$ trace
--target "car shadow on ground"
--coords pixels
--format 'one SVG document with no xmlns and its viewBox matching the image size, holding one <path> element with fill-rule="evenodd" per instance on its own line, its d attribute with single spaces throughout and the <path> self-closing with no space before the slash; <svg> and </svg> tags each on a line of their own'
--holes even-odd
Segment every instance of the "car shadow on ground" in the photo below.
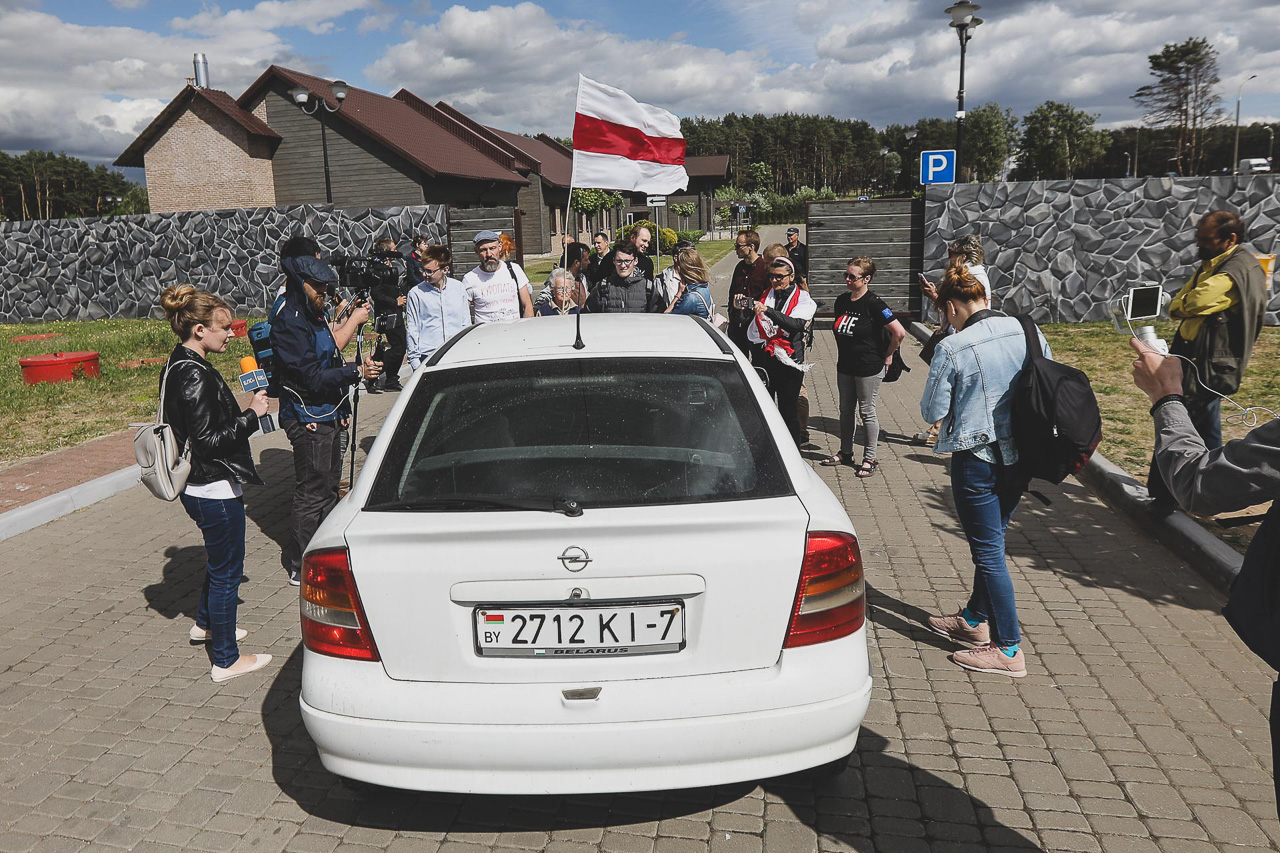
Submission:
<svg viewBox="0 0 1280 853">
<path fill-rule="evenodd" d="M 1006 554 L 1026 565 L 1072 578 L 1081 585 L 1121 590 L 1143 600 L 1201 610 L 1219 610 L 1224 602 L 1212 586 L 1193 572 L 1169 572 L 1172 557 L 1156 542 L 1140 531 L 1141 546 L 1135 546 L 1132 523 L 1107 506 L 1095 503 L 1089 490 L 1069 480 L 1057 486 L 1036 479 L 1018 504 L 1006 535 Z M 963 539 L 964 535 L 957 518 L 950 485 L 919 488 L 920 498 L 936 528 Z M 1065 555 L 1051 561 L 1043 557 L 1045 553 Z M 1081 548 L 1082 537 L 1088 537 L 1089 548 Z"/>
<path fill-rule="evenodd" d="M 575 832 L 588 844 L 599 844 L 604 831 L 626 827 L 630 833 L 652 838 L 662 830 L 658 821 L 689 817 L 678 832 L 696 832 L 698 824 L 710 824 L 713 836 L 760 836 L 768 819 L 770 830 L 785 833 L 788 821 L 810 828 L 822 838 L 821 849 L 854 851 L 927 850 L 935 840 L 939 849 L 970 845 L 1032 851 L 1042 849 L 1023 833 L 1000 822 L 990 807 L 941 776 L 910 765 L 896 746 L 871 728 L 863 727 L 856 750 L 840 774 L 823 780 L 804 773 L 752 783 L 682 790 L 604 795 L 546 796 L 492 796 L 410 792 L 372 786 L 349 786 L 324 769 L 301 719 L 298 703 L 302 654 L 300 646 L 282 665 L 262 704 L 263 724 L 271 745 L 274 778 L 281 790 L 312 816 L 346 825 L 414 833 L 449 834 L 449 839 L 494 845 L 494 833 L 520 833 L 519 846 L 539 849 L 551 844 L 551 833 Z"/>
</svg>

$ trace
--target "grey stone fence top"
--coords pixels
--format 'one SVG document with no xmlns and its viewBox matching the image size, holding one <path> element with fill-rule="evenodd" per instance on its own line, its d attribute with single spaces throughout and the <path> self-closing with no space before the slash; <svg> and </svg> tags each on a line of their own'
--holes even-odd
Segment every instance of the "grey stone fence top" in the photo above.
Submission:
<svg viewBox="0 0 1280 853">
<path fill-rule="evenodd" d="M 336 210 L 327 206 L 304 206 L 0 223 L 0 323 L 164 316 L 158 305 L 159 293 L 173 283 L 190 283 L 221 295 L 242 316 L 264 314 L 283 282 L 278 253 L 281 241 L 297 232 L 315 237 L 327 252 L 368 253 L 376 239 L 389 235 L 406 251 L 412 235 L 422 233 L 447 245 L 447 209 L 443 204 L 372 209 Z"/>
<path fill-rule="evenodd" d="M 945 243 L 965 233 L 981 234 L 993 291 L 1000 304 L 1013 313 L 1030 313 L 1039 322 L 1077 322 L 1109 319 L 1109 303 L 1131 285 L 1154 282 L 1175 293 L 1194 273 L 1198 260 L 1193 224 L 1208 210 L 1224 208 L 1239 212 L 1249 229 L 1246 247 L 1261 255 L 1280 251 L 1280 177 L 1267 176 L 1125 179 L 938 185 L 927 187 L 924 221 L 924 268 L 934 275 L 946 262 Z M 1272 293 L 1266 323 L 1279 325 L 1280 298 Z"/>
</svg>

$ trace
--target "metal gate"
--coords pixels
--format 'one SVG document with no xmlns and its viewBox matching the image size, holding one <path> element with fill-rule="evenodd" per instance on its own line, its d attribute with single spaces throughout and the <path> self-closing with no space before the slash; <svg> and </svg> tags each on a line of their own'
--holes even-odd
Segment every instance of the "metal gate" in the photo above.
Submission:
<svg viewBox="0 0 1280 853">
<path fill-rule="evenodd" d="M 814 298 L 825 303 L 823 313 L 830 313 L 836 297 L 846 290 L 844 276 L 848 261 L 855 256 L 869 256 L 876 262 L 877 272 L 871 287 L 897 313 L 919 317 L 922 298 L 915 278 L 923 268 L 923 199 L 812 202 L 807 205 L 806 226 L 809 254 L 809 286 Z"/>
</svg>

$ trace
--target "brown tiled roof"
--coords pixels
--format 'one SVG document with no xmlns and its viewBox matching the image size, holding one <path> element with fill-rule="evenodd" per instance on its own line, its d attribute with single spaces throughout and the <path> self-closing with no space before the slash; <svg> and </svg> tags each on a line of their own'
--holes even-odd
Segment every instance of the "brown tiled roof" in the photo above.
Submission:
<svg viewBox="0 0 1280 853">
<path fill-rule="evenodd" d="M 431 176 L 442 174 L 474 179 L 498 181 L 523 185 L 528 183 L 523 177 L 459 139 L 404 101 L 350 86 L 349 92 L 339 111 L 329 118 L 342 121 L 384 145 Z M 333 96 L 329 80 L 272 65 L 236 101 L 242 107 L 249 105 L 276 77 L 293 86 L 301 86 L 334 108 L 339 104 Z"/>
<path fill-rule="evenodd" d="M 717 177 L 722 178 L 727 177 L 729 166 L 729 155 L 712 155 L 708 156 L 692 156 L 686 157 L 685 168 L 690 177 Z"/>
<path fill-rule="evenodd" d="M 522 167 L 517 161 L 518 153 L 486 135 L 477 134 L 467 123 L 460 122 L 454 117 L 422 99 L 406 89 L 401 88 L 393 97 L 409 106 L 418 113 L 436 124 L 457 139 L 505 167 L 514 171 Z"/>
<path fill-rule="evenodd" d="M 545 181 L 559 187 L 568 188 L 571 180 L 572 166 L 572 153 L 554 140 L 542 133 L 535 137 L 529 137 L 496 129 L 490 127 L 491 131 L 501 137 L 512 146 L 518 148 L 541 163 L 541 174 Z"/>
<path fill-rule="evenodd" d="M 135 139 L 125 151 L 114 162 L 115 166 L 144 167 L 144 153 L 194 99 L 199 98 L 207 102 L 236 122 L 252 136 L 278 140 L 280 135 L 250 112 L 240 107 L 230 95 L 223 91 L 195 87 L 187 85 Z"/>
</svg>

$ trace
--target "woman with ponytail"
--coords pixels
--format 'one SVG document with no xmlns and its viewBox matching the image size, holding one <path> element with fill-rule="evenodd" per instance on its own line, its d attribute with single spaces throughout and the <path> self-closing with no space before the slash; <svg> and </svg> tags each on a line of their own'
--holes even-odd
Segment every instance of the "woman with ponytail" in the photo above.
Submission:
<svg viewBox="0 0 1280 853">
<path fill-rule="evenodd" d="M 172 427 L 179 446 L 189 446 L 191 471 L 180 501 L 203 535 L 207 554 L 206 575 L 190 639 L 201 644 L 207 641 L 212 659 L 211 679 L 217 683 L 263 668 L 272 659 L 270 654 L 241 655 L 236 642 L 248 633 L 236 627 L 238 589 L 243 576 L 246 524 L 241 484 L 261 485 L 249 446 L 249 437 L 259 429 L 259 416 L 267 414 L 267 393 L 260 389 L 242 412 L 220 372 L 207 361 L 208 354 L 226 351 L 232 318 L 228 305 L 215 295 L 186 284 L 168 287 L 161 295 L 161 304 L 179 341 L 168 360 L 160 383 L 165 419 Z"/>
<path fill-rule="evenodd" d="M 928 626 L 938 634 L 975 646 L 955 652 L 951 660 L 965 669 L 1022 678 L 1027 673 L 1010 574 L 1005 555 L 1005 530 L 1028 482 L 1019 469 L 1012 422 L 1013 396 L 1027 363 L 1026 337 L 1020 321 L 990 309 L 986 289 L 967 267 L 949 266 L 938 288 L 936 306 L 957 332 L 939 340 L 921 401 L 921 412 L 927 423 L 941 422 L 935 453 L 951 452 L 950 478 L 956 511 L 967 539 L 975 569 L 973 591 L 966 605 L 953 615 L 928 617 Z M 1052 356 L 1042 335 L 1038 337 L 1046 357 Z"/>
</svg>

